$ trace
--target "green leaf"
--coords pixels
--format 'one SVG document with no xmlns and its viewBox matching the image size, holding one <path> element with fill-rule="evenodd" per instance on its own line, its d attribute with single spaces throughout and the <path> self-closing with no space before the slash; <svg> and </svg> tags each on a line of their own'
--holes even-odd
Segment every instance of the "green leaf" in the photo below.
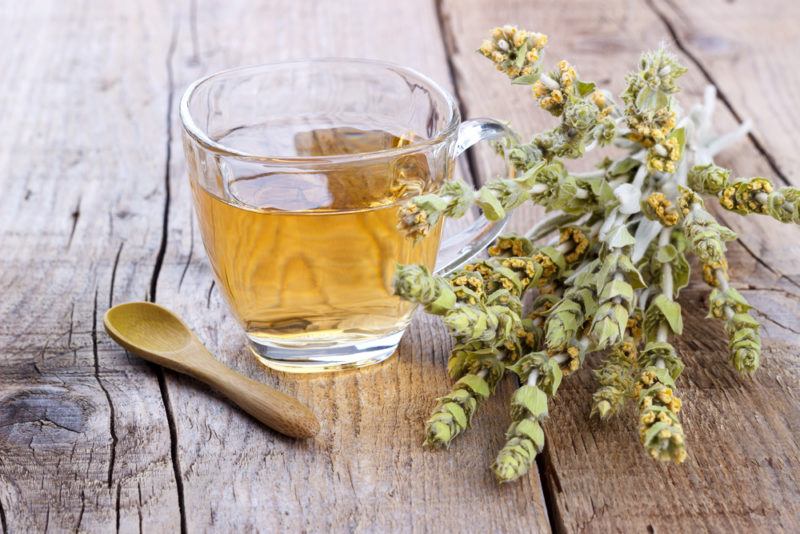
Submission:
<svg viewBox="0 0 800 534">
<path fill-rule="evenodd" d="M 716 229 L 719 233 L 721 238 L 725 241 L 729 241 L 737 239 L 737 235 L 734 231 L 727 227 L 722 225 L 717 225 Z"/>
<path fill-rule="evenodd" d="M 683 327 L 681 309 L 680 304 L 671 300 L 666 296 L 661 294 L 654 299 L 653 304 L 655 306 L 660 310 L 661 314 L 668 324 L 673 333 L 678 335 L 682 335 Z"/>
<path fill-rule="evenodd" d="M 634 289 L 640 289 L 647 286 L 640 272 L 633 264 L 630 258 L 626 254 L 619 257 L 619 268 L 626 274 L 626 279 Z"/>
<path fill-rule="evenodd" d="M 757 330 L 760 326 L 757 320 L 747 313 L 738 313 L 734 315 L 731 321 L 735 324 L 736 328 L 739 329 L 741 334 L 749 334 L 742 329 L 753 329 Z"/>
<path fill-rule="evenodd" d="M 527 41 L 517 50 L 517 55 L 515 59 L 515 66 L 521 69 L 525 63 L 526 59 L 526 55 L 528 51 L 528 45 Z"/>
<path fill-rule="evenodd" d="M 576 82 L 576 86 L 581 97 L 585 97 L 595 91 L 596 85 L 594 82 L 586 82 L 579 80 Z"/>
<path fill-rule="evenodd" d="M 688 261 L 683 253 L 679 253 L 676 258 L 672 263 L 672 270 L 674 291 L 676 298 L 679 294 L 680 290 L 688 285 L 690 276 L 690 267 Z"/>
<path fill-rule="evenodd" d="M 651 426 L 645 434 L 644 439 L 644 443 L 646 446 L 651 444 L 661 430 L 668 429 L 672 426 L 668 423 L 664 422 L 657 422 Z"/>
<path fill-rule="evenodd" d="M 587 288 L 579 291 L 578 297 L 582 303 L 584 311 L 584 316 L 589 317 L 593 316 L 596 312 L 599 305 L 593 291 Z"/>
<path fill-rule="evenodd" d="M 654 110 L 667 107 L 669 104 L 669 95 L 657 90 L 654 90 L 646 86 L 639 91 L 635 101 L 637 108 L 641 110 Z"/>
<path fill-rule="evenodd" d="M 553 247 L 550 246 L 540 247 L 539 252 L 549 257 L 558 268 L 560 272 L 567 268 L 566 267 L 566 262 L 563 255 L 560 251 Z"/>
<path fill-rule="evenodd" d="M 512 404 L 519 408 L 521 407 L 537 419 L 541 419 L 547 416 L 547 396 L 539 387 L 525 385 L 521 387 L 515 392 L 512 400 Z"/>
<path fill-rule="evenodd" d="M 627 301 L 631 301 L 633 298 L 633 288 L 629 283 L 623 280 L 612 280 L 604 286 L 601 296 L 600 295 L 601 301 L 607 301 L 616 297 L 620 297 Z"/>
<path fill-rule="evenodd" d="M 595 323 L 594 327 L 592 330 L 592 334 L 596 341 L 598 349 L 602 349 L 607 347 L 609 340 L 613 340 L 616 341 L 620 336 L 620 332 L 618 328 L 611 319 L 602 319 L 599 323 Z"/>
<path fill-rule="evenodd" d="M 551 387 L 551 396 L 555 394 L 559 387 L 563 377 L 563 373 L 559 365 L 554 359 L 550 359 L 548 362 L 551 368 L 552 383 L 550 387 Z"/>
<path fill-rule="evenodd" d="M 431 193 L 429 194 L 421 195 L 414 198 L 412 202 L 420 208 L 421 210 L 429 212 L 440 212 L 445 210 L 448 206 L 448 202 L 436 194 Z"/>
<path fill-rule="evenodd" d="M 443 405 L 443 407 L 446 411 L 452 415 L 457 425 L 461 428 L 466 428 L 468 424 L 468 420 L 463 408 L 459 405 L 453 402 L 450 402 Z"/>
<path fill-rule="evenodd" d="M 608 205 L 616 199 L 614 194 L 614 190 L 606 180 L 602 179 L 596 189 L 593 186 L 593 191 L 597 197 L 597 201 L 599 205 L 604 206 Z"/>
<path fill-rule="evenodd" d="M 518 76 L 512 80 L 511 84 L 522 85 L 531 85 L 535 83 L 538 78 L 538 74 L 528 74 L 526 75 Z"/>
<path fill-rule="evenodd" d="M 474 374 L 467 374 L 459 379 L 456 383 L 454 389 L 457 387 L 463 387 L 471 391 L 476 396 L 482 400 L 488 398 L 490 394 L 490 389 L 488 383 L 482 378 Z"/>
<path fill-rule="evenodd" d="M 599 291 L 605 283 L 611 276 L 611 274 L 617 270 L 617 267 L 622 254 L 618 253 L 614 253 L 605 258 L 596 277 L 596 283 Z"/>
<path fill-rule="evenodd" d="M 685 145 L 686 139 L 686 135 L 685 128 L 679 128 L 674 130 L 670 136 L 671 138 L 677 139 L 682 152 Z"/>
<path fill-rule="evenodd" d="M 664 368 L 659 368 L 653 367 L 647 369 L 650 370 L 655 374 L 659 382 L 667 386 L 674 388 L 675 384 L 674 380 L 671 375 L 668 369 Z"/>
<path fill-rule="evenodd" d="M 505 210 L 493 192 L 486 188 L 481 188 L 478 193 L 476 200 L 476 202 L 483 211 L 486 218 L 492 221 L 502 219 L 505 215 Z"/>
<path fill-rule="evenodd" d="M 454 292 L 448 288 L 446 290 L 442 290 L 437 299 L 424 306 L 429 313 L 436 315 L 444 315 L 456 305 L 456 296 Z"/>
<path fill-rule="evenodd" d="M 655 255 L 656 262 L 664 263 L 671 263 L 676 257 L 678 253 L 676 248 L 672 244 L 668 244 L 661 247 L 659 247 Z"/>
<path fill-rule="evenodd" d="M 628 157 L 617 161 L 609 168 L 608 173 L 611 176 L 618 176 L 629 173 L 629 172 L 643 163 L 640 160 Z"/>
<path fill-rule="evenodd" d="M 625 226 L 619 226 L 607 239 L 608 245 L 613 248 L 620 248 L 632 245 L 635 243 L 635 239 L 630 233 Z"/>
<path fill-rule="evenodd" d="M 558 315 L 558 318 L 563 326 L 564 329 L 571 332 L 576 330 L 578 325 L 577 324 L 576 317 L 574 313 L 563 313 Z M 581 313 L 582 311 L 578 305 L 577 313 Z"/>
<path fill-rule="evenodd" d="M 751 309 L 751 306 L 741 294 L 738 290 L 730 286 L 724 294 L 725 299 L 733 304 L 737 309 L 742 310 L 747 310 Z"/>
<path fill-rule="evenodd" d="M 543 430 L 540 424 L 534 420 L 528 419 L 523 419 L 515 424 L 514 431 L 515 435 L 523 436 L 532 442 L 535 447 L 537 452 L 541 452 L 544 446 L 545 437 L 544 436 Z"/>
<path fill-rule="evenodd" d="M 448 361 L 448 375 L 453 379 L 457 379 L 464 375 L 467 371 L 466 362 L 467 364 L 467 353 L 463 350 L 453 350 Z"/>
<path fill-rule="evenodd" d="M 629 317 L 629 311 L 623 306 L 619 305 L 615 307 L 614 312 L 614 316 L 617 326 L 619 330 L 619 335 L 621 339 L 626 327 Z"/>
</svg>

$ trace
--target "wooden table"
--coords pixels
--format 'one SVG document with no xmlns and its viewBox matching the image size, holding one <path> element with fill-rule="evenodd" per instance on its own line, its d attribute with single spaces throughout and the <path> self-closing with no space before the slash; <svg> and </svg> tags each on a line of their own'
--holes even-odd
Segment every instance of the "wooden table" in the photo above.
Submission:
<svg viewBox="0 0 800 534">
<path fill-rule="evenodd" d="M 547 127 L 551 119 L 534 106 L 526 90 L 510 87 L 474 50 L 490 27 L 509 22 L 550 34 L 549 59 L 570 58 L 584 75 L 618 91 L 642 49 L 667 41 L 692 70 L 684 79 L 684 103 L 699 98 L 706 83 L 719 85 L 719 125 L 728 129 L 747 116 L 755 121 L 754 133 L 722 159 L 743 175 L 764 174 L 779 183 L 800 185 L 800 4 L 792 1 L 631 1 L 431 0 L 319 2 L 292 0 L 72 1 L 5 1 L 0 8 L 0 182 L 0 291 L 0 523 L 4 532 L 81 531 L 336 531 L 504 532 L 561 531 L 798 531 L 800 527 L 800 230 L 760 218 L 743 219 L 726 212 L 717 215 L 743 235 L 729 251 L 737 286 L 757 306 L 764 337 L 763 366 L 752 379 L 743 379 L 727 366 L 725 341 L 720 325 L 704 320 L 706 291 L 699 282 L 682 295 L 688 333 L 677 344 L 688 366 L 680 381 L 690 456 L 682 467 L 651 463 L 638 445 L 634 413 L 605 424 L 588 419 L 593 381 L 589 369 L 567 379 L 546 425 L 548 445 L 535 471 L 516 484 L 498 487 L 487 468 L 503 440 L 511 380 L 482 408 L 473 428 L 446 454 L 422 450 L 422 425 L 435 397 L 448 390 L 445 367 L 450 342 L 440 321 L 419 315 L 392 361 L 363 371 L 306 378 L 271 373 L 254 362 L 214 284 L 193 219 L 175 109 L 182 90 L 195 78 L 223 67 L 295 57 L 336 55 L 382 58 L 416 67 L 456 92 L 465 115 L 509 119 L 525 134 Z M 267 430 L 195 382 L 151 366 L 125 353 L 102 332 L 101 316 L 112 303 L 151 298 L 180 312 L 222 360 L 256 379 L 277 385 L 314 405 L 323 425 L 321 435 L 300 444 Z M 483 181 L 485 159 L 479 154 L 463 170 L 468 179 Z"/>
</svg>

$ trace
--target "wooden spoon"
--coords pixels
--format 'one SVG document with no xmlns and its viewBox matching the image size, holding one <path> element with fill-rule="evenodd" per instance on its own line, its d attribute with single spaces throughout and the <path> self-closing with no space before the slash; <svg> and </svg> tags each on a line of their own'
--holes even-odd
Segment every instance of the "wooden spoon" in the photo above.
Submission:
<svg viewBox="0 0 800 534">
<path fill-rule="evenodd" d="M 104 325 L 108 335 L 126 349 L 146 360 L 193 377 L 213 387 L 262 423 L 288 436 L 308 439 L 319 432 L 319 423 L 313 413 L 304 405 L 297 400 L 266 385 L 248 378 L 236 372 L 215 359 L 193 332 L 172 312 L 156 304 L 147 302 L 130 302 L 111 307 L 104 316 Z"/>
</svg>

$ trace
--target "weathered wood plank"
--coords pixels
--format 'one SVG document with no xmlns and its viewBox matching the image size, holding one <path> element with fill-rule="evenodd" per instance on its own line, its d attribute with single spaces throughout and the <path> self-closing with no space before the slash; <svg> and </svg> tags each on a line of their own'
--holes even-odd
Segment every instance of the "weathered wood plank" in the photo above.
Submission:
<svg viewBox="0 0 800 534">
<path fill-rule="evenodd" d="M 739 246 L 730 247 L 734 275 L 763 322 L 764 352 L 762 368 L 751 381 L 740 377 L 727 366 L 726 346 L 720 326 L 705 319 L 705 291 L 700 283 L 682 296 L 688 330 L 677 344 L 688 366 L 678 384 L 685 401 L 683 416 L 690 448 L 690 459 L 682 467 L 655 466 L 642 452 L 637 439 L 635 413 L 606 424 L 588 420 L 593 380 L 587 369 L 566 380 L 545 427 L 549 444 L 542 459 L 557 531 L 673 531 L 683 529 L 796 531 L 800 526 L 800 441 L 796 438 L 800 417 L 797 399 L 800 371 L 795 355 L 800 338 L 800 300 L 796 283 L 800 251 L 785 245 L 798 231 L 762 218 L 740 219 L 731 213 L 722 213 L 725 222 L 747 233 Z M 469 113 L 508 119 L 526 134 L 550 126 L 550 116 L 536 109 L 527 91 L 510 87 L 484 60 L 472 52 L 491 26 L 512 22 L 551 35 L 548 56 L 553 62 L 564 57 L 575 63 L 584 77 L 608 85 L 616 92 L 622 89 L 622 75 L 634 66 L 641 50 L 671 39 L 667 26 L 650 6 L 626 2 L 573 2 L 567 10 L 562 3 L 517 1 L 494 4 L 489 11 L 482 2 L 444 0 L 443 11 L 459 89 Z M 751 143 L 743 143 L 721 160 L 743 174 L 772 175 L 769 164 Z M 775 79 L 768 86 L 744 71 L 736 83 L 750 101 L 762 98 L 774 104 L 779 96 L 770 90 L 781 83 Z M 684 82 L 684 101 L 699 98 L 706 80 L 695 67 Z M 758 127 L 765 138 L 784 134 L 777 119 L 762 114 Z M 720 128 L 731 128 L 736 122 L 721 105 Z M 797 53 L 797 45 L 780 50 L 787 62 Z M 776 19 L 772 23 L 780 34 L 783 23 Z M 770 34 L 766 25 L 760 26 L 761 34 Z M 718 33 L 728 33 L 724 26 L 717 26 Z"/>
<path fill-rule="evenodd" d="M 164 10 L 156 1 L 130 3 L 85 3 L 81 6 L 61 2 L 3 3 L 2 8 L 0 103 L 4 113 L 0 130 L 0 240 L 4 253 L 0 262 L 0 419 L 0 505 L 4 528 L 11 532 L 136 529 L 167 530 L 178 524 L 177 498 L 170 457 L 169 437 L 159 385 L 153 370 L 114 347 L 101 331 L 102 312 L 113 300 L 145 297 L 160 236 L 166 111 L 164 59 L 168 45 L 168 29 L 156 14 Z"/>
<path fill-rule="evenodd" d="M 470 433 L 446 455 L 422 450 L 422 425 L 437 397 L 449 389 L 444 367 L 450 343 L 440 322 L 420 315 L 404 340 L 398 357 L 376 367 L 346 374 L 301 377 L 272 373 L 258 364 L 243 345 L 243 336 L 214 288 L 198 233 L 193 231 L 191 201 L 175 129 L 170 179 L 171 195 L 167 249 L 157 288 L 158 301 L 179 311 L 223 360 L 251 377 L 273 384 L 309 402 L 321 420 L 322 432 L 315 440 L 300 444 L 284 439 L 209 396 L 208 391 L 185 378 L 166 376 L 174 411 L 186 522 L 188 530 L 347 531 L 453 531 L 476 530 L 545 531 L 549 529 L 538 475 L 515 487 L 497 488 L 488 469 L 507 422 L 503 403 L 492 403 L 474 422 L 485 432 Z M 234 65 L 308 56 L 352 56 L 381 58 L 415 67 L 447 86 L 451 84 L 434 5 L 427 0 L 393 3 L 363 1 L 333 4 L 288 2 L 200 2 L 195 6 L 185 4 L 177 19 L 178 37 L 173 63 L 175 96 L 193 79 L 205 73 Z"/>
<path fill-rule="evenodd" d="M 676 43 L 692 62 L 704 71 L 705 76 L 722 89 L 721 104 L 731 108 L 742 120 L 749 119 L 754 123 L 753 138 L 756 148 L 766 155 L 772 175 L 780 175 L 784 181 L 796 184 L 800 183 L 800 160 L 795 141 L 800 129 L 800 94 L 797 89 L 798 79 L 796 54 L 800 37 L 800 27 L 796 24 L 784 22 L 800 20 L 800 3 L 775 0 L 760 2 L 728 2 L 721 0 L 694 2 L 683 0 L 670 0 L 656 3 L 651 1 L 651 7 L 667 27 Z"/>
</svg>

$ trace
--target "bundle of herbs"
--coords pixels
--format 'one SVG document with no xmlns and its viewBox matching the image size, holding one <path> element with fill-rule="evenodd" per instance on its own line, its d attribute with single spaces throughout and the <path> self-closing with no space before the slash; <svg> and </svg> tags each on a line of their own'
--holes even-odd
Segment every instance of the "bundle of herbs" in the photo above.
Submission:
<svg viewBox="0 0 800 534">
<path fill-rule="evenodd" d="M 531 86 L 536 103 L 559 120 L 555 128 L 536 134 L 528 144 L 509 140 L 497 147 L 513 169 L 509 178 L 493 180 L 477 191 L 458 181 L 447 182 L 438 193 L 416 196 L 402 209 L 399 225 L 411 239 L 422 237 L 443 217 L 459 217 L 476 203 L 488 219 L 498 219 L 527 201 L 543 206 L 552 213 L 524 234 L 501 237 L 488 251 L 489 256 L 446 276 L 435 276 L 419 265 L 398 266 L 394 284 L 396 293 L 444 319 L 455 340 L 447 371 L 456 382 L 451 392 L 440 398 L 426 426 L 425 445 L 445 448 L 468 427 L 478 407 L 490 396 L 507 371 L 518 376 L 521 386 L 513 393 L 507 440 L 492 467 L 499 481 L 508 482 L 525 475 L 544 446 L 543 420 L 564 376 L 580 368 L 588 353 L 601 352 L 605 361 L 595 372 L 598 387 L 593 397 L 592 414 L 604 419 L 619 413 L 629 399 L 638 406 L 640 440 L 653 459 L 682 463 L 687 456 L 676 383 L 685 366 L 670 339 L 683 333 L 682 313 L 677 298 L 690 279 L 689 253 L 697 257 L 710 287 L 709 317 L 722 321 L 728 338 L 731 366 L 745 375 L 757 369 L 761 352 L 759 328 L 744 297 L 729 284 L 726 243 L 737 236 L 707 212 L 702 194 L 715 198 L 723 208 L 742 214 L 762 214 L 800 225 L 800 189 L 775 186 L 764 177 L 732 178 L 731 171 L 714 164 L 715 155 L 748 133 L 747 123 L 727 135 L 715 135 L 711 121 L 716 96 L 713 87 L 706 90 L 704 102 L 684 114 L 676 101 L 677 81 L 687 70 L 664 48 L 643 54 L 636 70 L 628 75 L 620 101 L 593 83 L 581 80 L 574 66 L 562 60 L 549 72 L 541 67 L 547 36 L 507 26 L 495 29 L 478 51 L 516 84 Z M 572 173 L 564 163 L 613 144 L 623 156 L 604 159 L 593 172 Z M 529 292 L 535 297 L 524 312 L 523 300 Z"/>
</svg>

